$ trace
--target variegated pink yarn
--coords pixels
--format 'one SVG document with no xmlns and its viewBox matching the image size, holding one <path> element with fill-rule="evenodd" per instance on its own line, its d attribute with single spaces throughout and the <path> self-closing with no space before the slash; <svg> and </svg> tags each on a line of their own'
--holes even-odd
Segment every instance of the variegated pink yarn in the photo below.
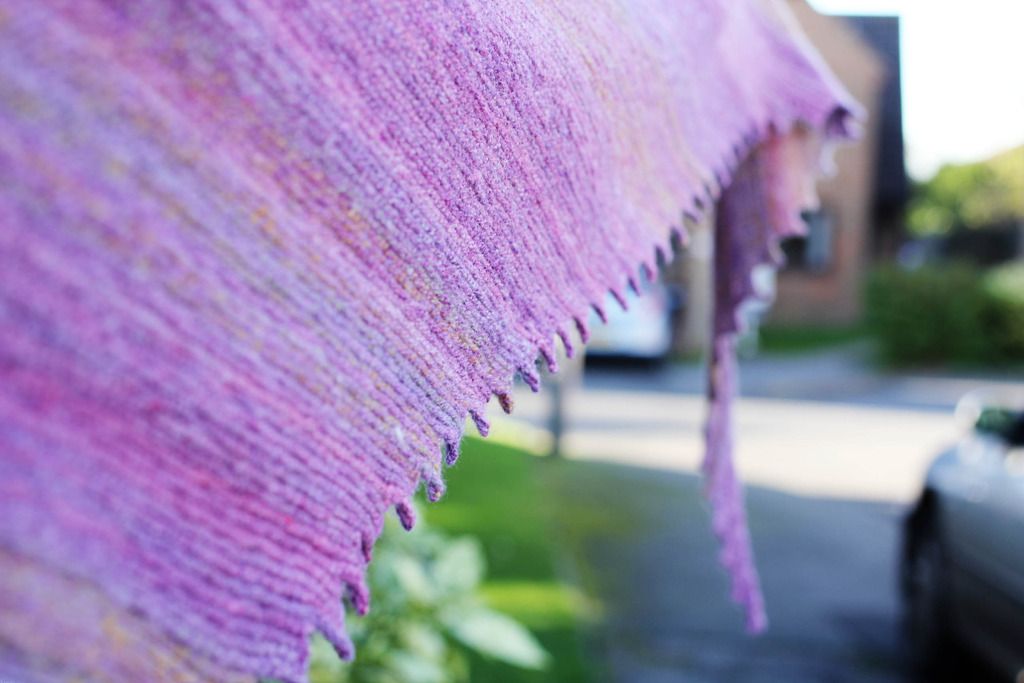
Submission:
<svg viewBox="0 0 1024 683">
<path fill-rule="evenodd" d="M 796 218 L 817 137 L 840 134 L 851 104 L 774 2 L 757 0 L 347 2 L 300 0 L 7 0 L 0 16 L 0 680 L 232 681 L 264 676 L 304 681 L 309 634 L 319 629 L 347 656 L 342 594 L 361 612 L 369 606 L 363 571 L 389 505 L 411 524 L 407 500 L 422 482 L 432 500 L 442 495 L 442 460 L 454 461 L 467 413 L 485 433 L 484 405 L 496 394 L 505 405 L 516 372 L 535 386 L 537 352 L 553 365 L 555 337 L 569 345 L 573 322 L 584 338 L 586 310 L 655 270 L 656 256 L 688 214 L 718 202 L 718 320 L 707 474 L 725 559 L 755 629 L 764 621 L 728 439 L 735 306 L 749 293 L 749 271 Z"/>
</svg>

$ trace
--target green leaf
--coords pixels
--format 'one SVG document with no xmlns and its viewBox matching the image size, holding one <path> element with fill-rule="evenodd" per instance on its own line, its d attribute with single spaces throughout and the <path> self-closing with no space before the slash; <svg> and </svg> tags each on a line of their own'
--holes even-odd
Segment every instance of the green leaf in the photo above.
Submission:
<svg viewBox="0 0 1024 683">
<path fill-rule="evenodd" d="M 443 661 L 447 653 L 447 647 L 446 642 L 441 632 L 431 625 L 420 622 L 402 624 L 400 628 L 400 640 L 407 650 L 421 657 L 437 662 Z"/>
<path fill-rule="evenodd" d="M 444 592 L 457 594 L 473 592 L 481 582 L 485 571 L 484 559 L 480 545 L 474 538 L 464 537 L 446 543 L 433 566 L 432 573 L 439 588 Z"/>
<path fill-rule="evenodd" d="M 449 683 L 449 679 L 443 666 L 438 662 L 422 657 L 410 652 L 401 651 L 393 654 L 387 659 L 386 664 L 396 680 L 405 683 Z"/>
<path fill-rule="evenodd" d="M 451 635 L 464 645 L 482 654 L 522 668 L 533 669 L 543 669 L 548 659 L 548 655 L 529 631 L 509 617 L 481 606 L 471 606 L 446 610 L 442 615 L 442 620 L 448 628 Z"/>
<path fill-rule="evenodd" d="M 403 592 L 408 596 L 411 601 L 421 604 L 431 604 L 436 596 L 434 587 L 423 565 L 412 557 L 401 555 L 395 555 L 391 561 L 390 566 Z"/>
</svg>

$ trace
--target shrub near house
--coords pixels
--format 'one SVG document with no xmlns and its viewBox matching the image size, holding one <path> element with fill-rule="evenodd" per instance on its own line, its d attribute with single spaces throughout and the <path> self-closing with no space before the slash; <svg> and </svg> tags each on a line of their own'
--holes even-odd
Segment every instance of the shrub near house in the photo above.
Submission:
<svg viewBox="0 0 1024 683">
<path fill-rule="evenodd" d="M 868 326 L 878 341 L 883 360 L 894 365 L 991 365 L 1024 363 L 1024 264 L 1018 262 L 987 271 L 964 265 L 932 266 L 910 271 L 889 267 L 879 269 L 869 278 L 866 295 Z"/>
</svg>

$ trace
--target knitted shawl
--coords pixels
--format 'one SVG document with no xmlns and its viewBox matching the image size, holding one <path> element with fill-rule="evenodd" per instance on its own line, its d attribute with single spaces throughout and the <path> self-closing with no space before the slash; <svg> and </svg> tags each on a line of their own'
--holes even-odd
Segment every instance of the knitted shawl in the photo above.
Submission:
<svg viewBox="0 0 1024 683">
<path fill-rule="evenodd" d="M 410 497 L 422 484 L 430 501 L 443 493 L 442 465 L 454 463 L 467 416 L 486 434 L 485 406 L 493 396 L 506 412 L 515 375 L 536 389 L 538 356 L 554 371 L 557 339 L 572 353 L 574 327 L 585 342 L 587 311 L 655 273 L 659 256 L 690 219 L 716 208 L 716 297 L 706 472 L 714 526 L 752 630 L 763 627 L 764 616 L 730 452 L 729 402 L 736 382 L 732 347 L 738 304 L 751 293 L 750 268 L 772 260 L 776 238 L 797 228 L 822 140 L 845 135 L 852 102 L 795 29 L 785 7 L 770 0 L 433 0 L 424 2 L 296 0 L 6 0 L 0 17 L 0 679 L 22 681 L 240 681 L 262 676 L 304 682 L 309 635 L 318 629 L 347 657 L 343 596 L 358 613 L 369 608 L 365 569 L 389 506 L 411 527 Z"/>
</svg>

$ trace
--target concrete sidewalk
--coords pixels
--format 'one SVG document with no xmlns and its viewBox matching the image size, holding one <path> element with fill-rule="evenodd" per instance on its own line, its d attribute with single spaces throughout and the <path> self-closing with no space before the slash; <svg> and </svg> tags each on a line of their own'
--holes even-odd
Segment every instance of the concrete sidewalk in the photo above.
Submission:
<svg viewBox="0 0 1024 683">
<path fill-rule="evenodd" d="M 860 346 L 806 356 L 787 356 L 743 362 L 741 369 L 742 394 L 736 404 L 737 459 L 744 481 L 795 493 L 866 500 L 908 502 L 918 493 L 925 469 L 940 449 L 954 441 L 960 432 L 951 412 L 959 398 L 975 388 L 1024 389 L 1024 377 L 1011 378 L 916 374 L 886 375 L 871 369 Z M 706 409 L 704 398 L 704 368 L 694 364 L 647 370 L 588 370 L 580 387 L 566 389 L 566 429 L 563 444 L 567 456 L 696 473 L 703 453 L 702 430 Z M 495 418 L 497 432 L 505 428 L 535 435 L 543 444 L 550 406 L 550 393 L 532 394 L 524 388 L 515 394 L 516 410 L 511 418 Z"/>
</svg>

